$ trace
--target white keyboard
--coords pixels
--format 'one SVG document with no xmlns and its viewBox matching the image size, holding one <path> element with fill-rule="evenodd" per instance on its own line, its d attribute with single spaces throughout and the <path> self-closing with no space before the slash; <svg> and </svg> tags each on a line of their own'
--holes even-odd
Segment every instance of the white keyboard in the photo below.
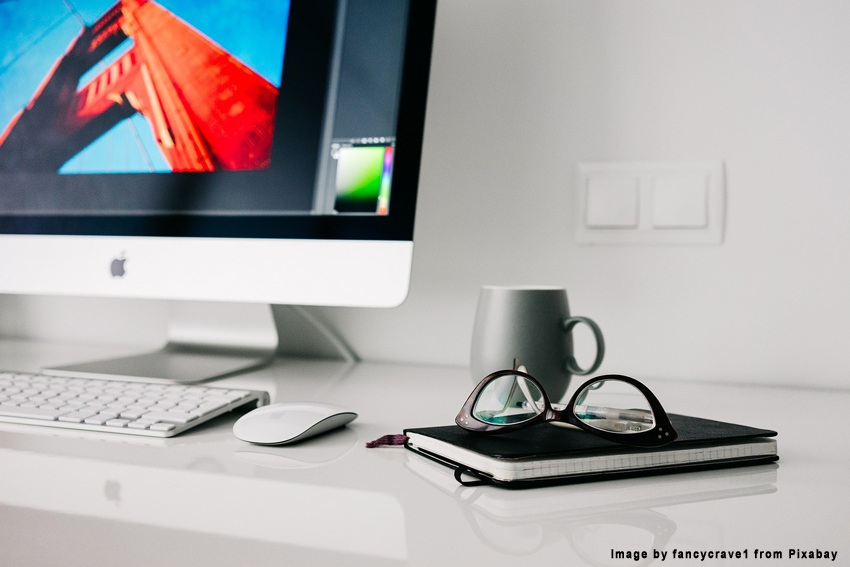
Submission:
<svg viewBox="0 0 850 567">
<path fill-rule="evenodd" d="M 217 387 L 166 385 L 127 381 L 68 378 L 26 373 L 0 372 L 0 422 L 5 422 L 156 437 L 171 437 L 238 407 L 248 404 L 265 405 L 269 403 L 268 393 L 260 391 L 238 390 Z"/>
</svg>

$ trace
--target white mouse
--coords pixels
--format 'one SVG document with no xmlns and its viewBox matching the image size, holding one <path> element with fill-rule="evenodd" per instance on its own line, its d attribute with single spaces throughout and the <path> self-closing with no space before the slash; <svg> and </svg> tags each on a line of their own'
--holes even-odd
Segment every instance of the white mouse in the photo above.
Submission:
<svg viewBox="0 0 850 567">
<path fill-rule="evenodd" d="M 278 403 L 256 409 L 244 415 L 234 424 L 233 431 L 235 436 L 242 441 L 263 445 L 277 445 L 294 443 L 345 425 L 354 420 L 358 416 L 355 412 L 332 404 L 306 403 Z"/>
</svg>

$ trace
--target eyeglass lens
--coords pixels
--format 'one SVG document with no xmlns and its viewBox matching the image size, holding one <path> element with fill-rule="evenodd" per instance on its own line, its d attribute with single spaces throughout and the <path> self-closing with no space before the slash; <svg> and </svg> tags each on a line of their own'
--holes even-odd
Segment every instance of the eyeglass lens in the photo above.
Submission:
<svg viewBox="0 0 850 567">
<path fill-rule="evenodd" d="M 651 430 L 655 424 L 655 419 L 648 400 L 634 385 L 618 380 L 600 380 L 585 387 L 577 397 L 574 412 L 576 417 L 585 424 L 603 431 L 628 434 Z"/>
<path fill-rule="evenodd" d="M 480 393 L 473 408 L 473 416 L 482 422 L 494 425 L 503 425 L 520 423 L 530 420 L 545 410 L 542 393 L 536 385 L 521 375 L 506 375 L 495 379 L 488 383 Z"/>
</svg>

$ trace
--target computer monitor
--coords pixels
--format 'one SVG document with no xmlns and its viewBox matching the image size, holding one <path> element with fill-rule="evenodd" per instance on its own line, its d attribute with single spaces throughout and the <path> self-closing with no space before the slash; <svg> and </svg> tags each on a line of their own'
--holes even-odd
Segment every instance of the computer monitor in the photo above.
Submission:
<svg viewBox="0 0 850 567">
<path fill-rule="evenodd" d="M 255 2 L 173 0 L 43 0 L 0 2 L 0 242 L 0 293 L 42 294 L 272 304 L 390 307 L 400 304 L 408 293 L 413 247 L 412 237 L 436 0 L 259 0 Z M 254 350 L 265 356 L 272 347 L 268 336 L 254 339 L 250 328 L 221 341 L 211 332 L 176 323 L 166 358 L 150 355 L 103 366 L 96 363 L 81 371 L 194 381 L 247 367 L 235 360 Z M 199 353 L 219 359 L 218 370 L 196 372 Z"/>
</svg>

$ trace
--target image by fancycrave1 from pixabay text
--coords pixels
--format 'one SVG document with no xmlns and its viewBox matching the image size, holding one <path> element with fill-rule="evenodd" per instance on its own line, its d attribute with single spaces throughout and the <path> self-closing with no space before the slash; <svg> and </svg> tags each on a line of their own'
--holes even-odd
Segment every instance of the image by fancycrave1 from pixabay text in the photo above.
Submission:
<svg viewBox="0 0 850 567">
<path fill-rule="evenodd" d="M 721 559 L 738 560 L 780 560 L 784 559 L 797 560 L 815 560 L 835 562 L 839 552 L 834 550 L 790 548 L 786 550 L 775 550 L 753 549 L 698 551 L 677 549 L 667 550 L 628 550 L 612 548 L 610 558 L 614 560 L 639 561 L 650 558 L 657 559 L 661 561 L 676 560 L 692 560 L 701 561 Z"/>
</svg>

